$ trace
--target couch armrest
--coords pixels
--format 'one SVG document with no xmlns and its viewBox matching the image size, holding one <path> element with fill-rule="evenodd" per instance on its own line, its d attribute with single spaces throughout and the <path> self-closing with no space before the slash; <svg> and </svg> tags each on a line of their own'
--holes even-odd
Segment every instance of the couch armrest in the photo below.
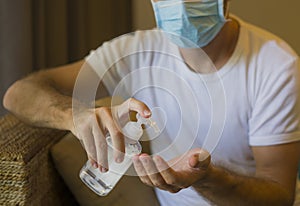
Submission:
<svg viewBox="0 0 300 206">
<path fill-rule="evenodd" d="M 66 187 L 64 183 L 54 168 L 49 151 L 51 146 L 64 136 L 67 132 L 49 129 L 31 127 L 23 123 L 10 114 L 0 118 L 0 205 L 70 205 L 72 201 L 72 197 Z"/>
</svg>

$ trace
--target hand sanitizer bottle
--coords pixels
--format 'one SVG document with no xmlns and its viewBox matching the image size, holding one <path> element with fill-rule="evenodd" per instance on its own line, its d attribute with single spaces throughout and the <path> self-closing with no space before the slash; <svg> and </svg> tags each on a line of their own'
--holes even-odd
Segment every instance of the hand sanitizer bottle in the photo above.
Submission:
<svg viewBox="0 0 300 206">
<path fill-rule="evenodd" d="M 108 147 L 108 159 L 109 171 L 105 173 L 101 173 L 98 168 L 94 168 L 91 164 L 89 160 L 86 163 L 82 168 L 79 175 L 82 181 L 93 191 L 100 196 L 106 196 L 115 186 L 120 179 L 125 173 L 131 165 L 133 156 L 141 153 L 142 148 L 138 140 L 139 140 L 143 133 L 142 124 L 147 125 L 153 128 L 155 133 L 159 133 L 159 129 L 154 121 L 151 120 L 151 118 L 144 118 L 137 114 L 137 122 L 128 122 L 124 127 L 122 131 L 125 136 L 125 154 L 123 162 L 119 163 L 116 163 L 113 157 L 113 150 L 114 150 L 111 137 L 109 135 L 106 139 Z"/>
</svg>

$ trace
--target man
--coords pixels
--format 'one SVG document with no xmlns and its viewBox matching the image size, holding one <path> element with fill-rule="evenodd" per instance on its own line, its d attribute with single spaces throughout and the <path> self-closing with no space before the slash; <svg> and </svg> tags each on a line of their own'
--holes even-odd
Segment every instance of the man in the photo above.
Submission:
<svg viewBox="0 0 300 206">
<path fill-rule="evenodd" d="M 82 141 L 92 164 L 103 172 L 107 172 L 107 160 L 105 135 L 108 131 L 112 137 L 114 146 L 119 152 L 114 153 L 115 161 L 122 162 L 124 147 L 123 135 L 114 120 L 115 113 L 122 115 L 134 110 L 144 117 L 150 117 L 153 106 L 164 106 L 169 122 L 166 126 L 165 139 L 176 142 L 174 148 L 179 147 L 189 148 L 189 150 L 177 152 L 168 149 L 166 156 L 163 151 L 168 145 L 168 141 L 159 141 L 152 144 L 153 153 L 163 155 L 154 155 L 142 154 L 133 158 L 134 165 L 137 173 L 145 184 L 156 187 L 156 192 L 161 205 L 292 205 L 294 200 L 296 179 L 300 151 L 299 95 L 298 57 L 282 40 L 267 32 L 248 24 L 237 18 L 228 16 L 227 1 L 219 0 L 180 1 L 174 0 L 152 1 L 158 26 L 164 32 L 154 31 L 137 32 L 106 43 L 86 58 L 87 66 L 83 61 L 34 74 L 15 83 L 7 92 L 4 99 L 4 106 L 26 122 L 39 126 L 70 130 Z M 199 111 L 205 117 L 199 120 L 199 128 L 194 139 L 189 136 L 189 128 L 183 135 L 179 135 L 179 145 L 174 138 L 174 132 L 180 123 L 175 101 L 156 90 L 151 90 L 139 93 L 141 87 L 134 88 L 145 80 L 154 85 L 167 80 L 155 74 L 155 67 L 160 67 L 162 63 L 168 69 L 159 71 L 172 71 L 182 77 L 184 84 L 174 77 L 173 81 L 166 81 L 182 96 L 175 96 L 189 101 L 183 103 L 183 108 L 192 108 Z M 80 76 L 79 85 L 85 85 L 85 78 L 90 82 L 98 82 L 100 76 L 99 97 L 113 95 L 119 82 L 132 73 L 136 74 L 126 84 L 127 97 L 131 97 L 121 105 L 109 108 L 101 107 L 96 109 L 81 107 L 76 112 L 72 112 L 72 93 L 76 88 L 76 77 Z M 205 141 L 203 137 L 209 132 L 209 121 L 215 126 L 210 110 L 208 98 L 204 94 L 205 86 L 213 93 L 221 82 L 224 87 L 226 102 L 226 117 L 218 144 L 214 150 L 209 150 L 210 154 L 201 148 Z M 217 72 L 198 65 L 203 65 L 203 50 L 210 58 Z M 191 97 L 181 90 L 186 82 L 193 92 L 196 104 L 190 104 Z M 218 74 L 219 81 L 207 81 L 205 85 L 197 77 L 209 80 L 211 73 Z M 191 122 L 195 122 L 197 112 L 190 112 Z M 83 64 L 85 69 L 84 76 L 79 72 Z M 191 125 L 183 121 L 183 130 Z M 183 63 L 174 62 L 182 57 Z M 121 56 L 123 60 L 115 63 Z M 146 67 L 151 69 L 142 70 Z"/>
</svg>

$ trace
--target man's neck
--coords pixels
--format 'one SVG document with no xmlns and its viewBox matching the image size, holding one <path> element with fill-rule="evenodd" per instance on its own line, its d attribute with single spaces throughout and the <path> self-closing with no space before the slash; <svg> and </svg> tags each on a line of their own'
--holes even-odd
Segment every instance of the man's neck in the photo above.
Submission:
<svg viewBox="0 0 300 206">
<path fill-rule="evenodd" d="M 200 49 L 196 48 L 194 49 L 190 49 L 180 48 L 181 54 L 186 63 L 190 68 L 192 70 L 199 73 L 211 73 L 222 68 L 230 58 L 233 53 L 237 43 L 239 34 L 239 25 L 237 21 L 232 19 L 226 23 L 220 32 L 215 38 L 215 39 L 206 46 Z M 207 60 L 206 54 L 209 57 L 213 64 L 213 67 Z M 198 66 L 203 64 L 203 63 L 207 66 Z"/>
</svg>

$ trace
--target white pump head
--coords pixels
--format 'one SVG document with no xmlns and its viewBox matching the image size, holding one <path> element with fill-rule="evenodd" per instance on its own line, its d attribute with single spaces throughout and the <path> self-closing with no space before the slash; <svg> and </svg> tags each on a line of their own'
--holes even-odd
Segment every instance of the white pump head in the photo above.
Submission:
<svg viewBox="0 0 300 206">
<path fill-rule="evenodd" d="M 139 116 L 141 115 L 137 113 L 136 117 L 137 119 L 137 123 L 141 126 L 143 124 L 150 127 L 154 130 L 155 133 L 159 133 L 160 131 L 160 130 L 155 121 L 152 120 L 151 117 L 147 118 L 145 118 L 141 116 Z"/>
<path fill-rule="evenodd" d="M 157 125 L 155 121 L 154 121 L 150 118 L 144 118 L 138 114 L 136 115 L 137 121 L 138 122 L 129 121 L 123 128 L 124 135 L 129 138 L 135 140 L 139 140 L 143 133 L 142 125 L 145 125 L 151 127 L 157 135 L 160 131 L 160 130 Z"/>
</svg>

